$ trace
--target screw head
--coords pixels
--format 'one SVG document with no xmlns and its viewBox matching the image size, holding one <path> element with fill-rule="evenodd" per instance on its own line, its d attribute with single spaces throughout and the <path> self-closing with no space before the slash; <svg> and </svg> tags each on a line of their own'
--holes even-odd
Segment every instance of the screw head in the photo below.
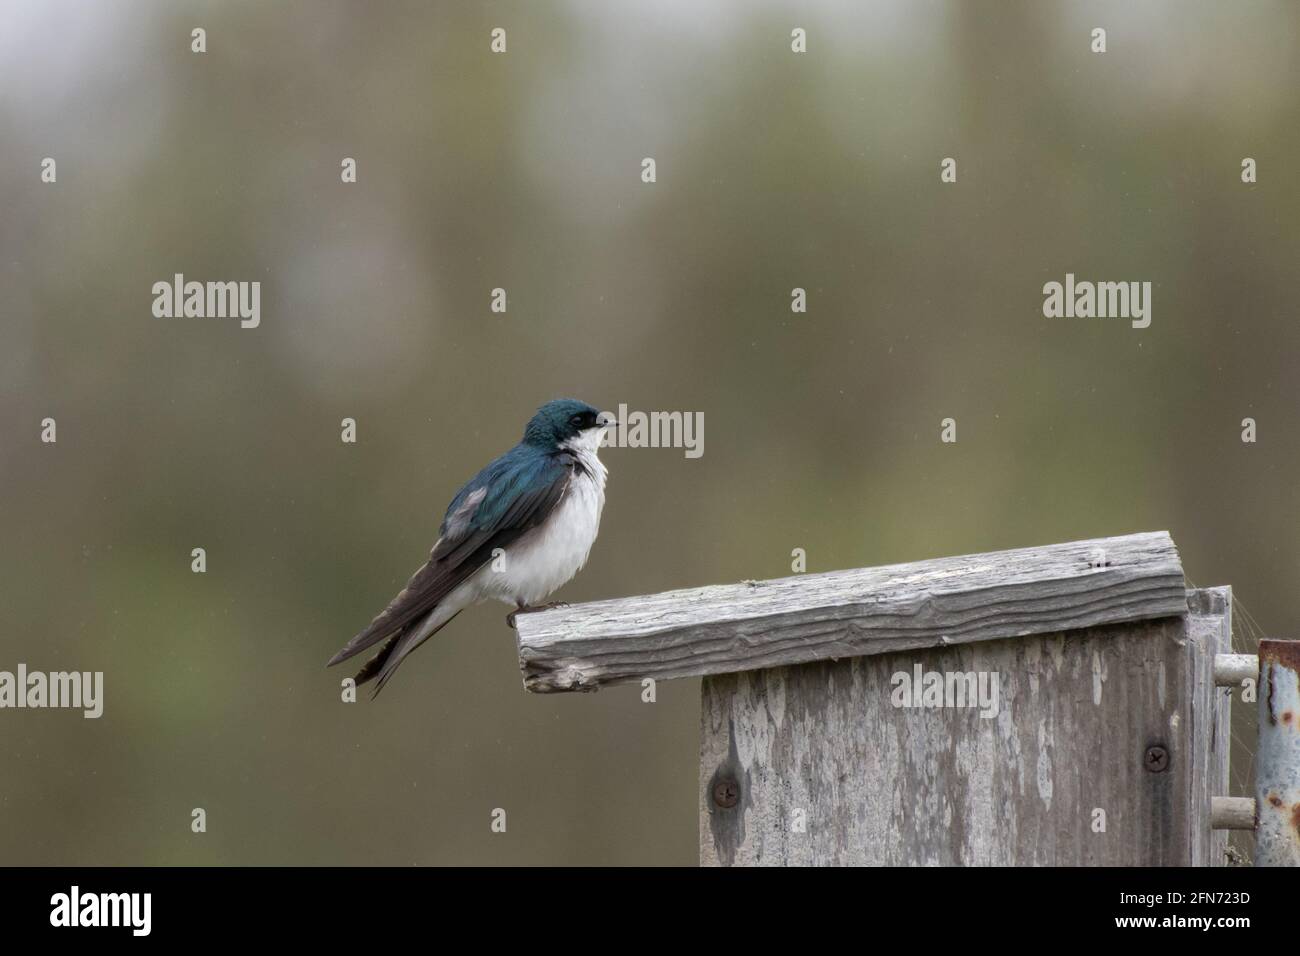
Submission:
<svg viewBox="0 0 1300 956">
<path fill-rule="evenodd" d="M 1157 744 L 1148 747 L 1145 752 L 1144 759 L 1144 767 L 1148 772 L 1157 773 L 1164 772 L 1169 766 L 1169 755 L 1167 750 L 1164 746 Z"/>
<path fill-rule="evenodd" d="M 733 778 L 723 777 L 714 782 L 712 790 L 712 798 L 715 805 L 724 809 L 729 809 L 735 807 L 739 800 L 739 785 Z"/>
</svg>

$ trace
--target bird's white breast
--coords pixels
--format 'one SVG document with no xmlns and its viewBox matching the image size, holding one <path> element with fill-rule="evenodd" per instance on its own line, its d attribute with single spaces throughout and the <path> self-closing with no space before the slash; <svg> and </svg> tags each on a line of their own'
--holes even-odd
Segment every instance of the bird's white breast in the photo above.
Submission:
<svg viewBox="0 0 1300 956">
<path fill-rule="evenodd" d="M 485 595 L 516 604 L 535 605 L 573 578 L 585 563 L 596 538 L 604 502 L 607 470 L 595 454 L 601 429 L 592 429 L 596 437 L 581 437 L 565 447 L 577 457 L 579 464 L 562 498 L 545 521 L 522 537 L 503 554 L 496 569 L 490 562 L 481 572 Z"/>
</svg>

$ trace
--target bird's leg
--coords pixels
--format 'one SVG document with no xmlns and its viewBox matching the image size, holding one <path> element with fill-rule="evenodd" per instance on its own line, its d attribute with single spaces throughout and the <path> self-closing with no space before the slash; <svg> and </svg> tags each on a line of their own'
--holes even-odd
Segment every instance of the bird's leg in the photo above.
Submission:
<svg viewBox="0 0 1300 956">
<path fill-rule="evenodd" d="M 513 629 L 516 627 L 516 616 L 520 613 L 525 613 L 552 609 L 556 608 L 569 606 L 569 602 L 561 601 L 556 601 L 540 605 L 528 605 L 521 603 L 517 604 L 516 610 L 507 615 L 506 621 L 509 627 Z"/>
</svg>

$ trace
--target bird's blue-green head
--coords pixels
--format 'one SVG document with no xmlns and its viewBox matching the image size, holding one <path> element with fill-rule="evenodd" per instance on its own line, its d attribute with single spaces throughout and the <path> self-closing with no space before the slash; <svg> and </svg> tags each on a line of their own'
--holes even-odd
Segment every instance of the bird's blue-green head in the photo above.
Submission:
<svg viewBox="0 0 1300 956">
<path fill-rule="evenodd" d="M 605 428 L 613 424 L 610 416 L 581 401 L 566 398 L 553 400 L 540 407 L 526 427 L 523 438 L 524 443 L 538 447 L 550 449 L 568 446 L 580 442 L 595 448 Z"/>
</svg>

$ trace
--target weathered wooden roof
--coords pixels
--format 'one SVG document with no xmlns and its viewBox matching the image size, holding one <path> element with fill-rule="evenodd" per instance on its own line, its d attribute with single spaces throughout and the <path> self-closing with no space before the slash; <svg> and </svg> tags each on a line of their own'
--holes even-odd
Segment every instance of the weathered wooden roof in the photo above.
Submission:
<svg viewBox="0 0 1300 956">
<path fill-rule="evenodd" d="M 595 602 L 517 615 L 518 651 L 526 688 L 538 692 L 587 690 L 622 681 L 690 677 L 989 640 L 1186 614 L 1185 578 L 1177 550 L 1168 532 L 1161 531 L 909 563 L 697 588 Z"/>
</svg>

